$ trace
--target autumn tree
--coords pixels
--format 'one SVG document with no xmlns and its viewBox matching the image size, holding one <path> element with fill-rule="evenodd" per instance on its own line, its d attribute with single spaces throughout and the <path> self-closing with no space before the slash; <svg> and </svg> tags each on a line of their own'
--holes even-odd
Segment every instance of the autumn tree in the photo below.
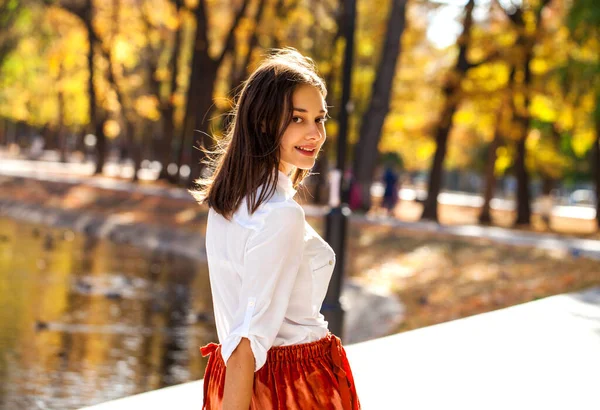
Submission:
<svg viewBox="0 0 600 410">
<path fill-rule="evenodd" d="M 214 51 L 213 36 L 209 36 L 209 21 L 207 0 L 199 0 L 194 12 L 196 27 L 187 99 L 183 132 L 182 146 L 188 144 L 193 147 L 189 156 L 191 172 L 189 181 L 192 182 L 200 175 L 202 152 L 198 147 L 202 146 L 211 149 L 213 145 L 209 124 L 210 114 L 213 103 L 213 94 L 218 71 L 226 56 L 235 49 L 235 32 L 251 0 L 243 0 L 235 9 L 231 24 L 226 27 L 225 34 L 225 39 L 218 51 Z"/>
<path fill-rule="evenodd" d="M 0 0 L 0 67 L 7 55 L 15 48 L 19 38 L 18 34 L 15 29 L 18 19 L 23 11 L 24 5 L 22 1 Z"/>
<path fill-rule="evenodd" d="M 396 75 L 396 68 L 398 59 L 401 52 L 401 37 L 405 27 L 407 0 L 393 0 L 391 5 L 382 53 L 372 91 L 369 105 L 362 118 L 358 142 L 355 146 L 353 172 L 355 188 L 360 190 L 361 208 L 367 211 L 370 207 L 370 191 L 374 172 L 379 153 L 378 147 L 384 122 L 389 110 L 391 94 L 393 89 L 393 82 Z"/>
<path fill-rule="evenodd" d="M 460 99 L 460 84 L 461 79 L 473 65 L 467 59 L 467 52 L 471 36 L 471 31 L 473 24 L 473 11 L 475 4 L 475 0 L 469 0 L 465 8 L 465 15 L 462 34 L 458 37 L 458 55 L 455 66 L 448 74 L 442 90 L 444 97 L 444 104 L 439 117 L 439 123 L 435 133 L 436 148 L 429 174 L 428 183 L 428 192 L 421 218 L 438 221 L 438 196 L 441 188 L 443 169 L 443 164 L 447 149 L 448 141 L 448 136 L 452 126 L 452 120 Z"/>
<path fill-rule="evenodd" d="M 583 123 L 591 122 L 591 128 L 595 134 L 591 144 L 590 161 L 590 167 L 595 185 L 596 215 L 596 227 L 600 230 L 600 45 L 598 41 L 600 37 L 600 10 L 594 0 L 581 0 L 574 2 L 567 17 L 567 25 L 571 39 L 575 46 L 563 73 L 563 83 L 565 88 L 571 91 L 572 98 L 581 105 L 585 113 L 582 119 Z"/>
<path fill-rule="evenodd" d="M 102 47 L 102 41 L 96 33 L 94 25 L 95 8 L 92 0 L 60 0 L 59 5 L 72 13 L 80 19 L 85 29 L 88 42 L 87 57 L 89 75 L 87 83 L 87 93 L 89 101 L 89 129 L 96 137 L 96 163 L 95 174 L 101 174 L 103 169 L 106 158 L 107 141 L 104 129 L 104 125 L 106 118 L 106 111 L 103 109 L 98 97 L 94 82 L 98 74 L 95 64 L 96 49 Z"/>
<path fill-rule="evenodd" d="M 531 89 L 533 82 L 533 73 L 531 67 L 531 63 L 534 58 L 534 48 L 542 31 L 541 15 L 544 9 L 550 2 L 550 0 L 540 0 L 539 4 L 530 4 L 530 2 L 524 2 L 519 6 L 514 6 L 504 9 L 509 20 L 513 23 L 516 33 L 516 40 L 513 46 L 519 57 L 515 64 L 516 74 L 512 76 L 512 89 L 513 127 L 520 135 L 517 139 L 516 144 L 515 171 L 517 182 L 517 215 L 515 225 L 526 225 L 530 224 L 531 213 L 529 188 L 530 184 L 530 178 L 526 163 L 527 151 L 527 139 L 531 124 L 530 105 L 532 96 Z"/>
</svg>

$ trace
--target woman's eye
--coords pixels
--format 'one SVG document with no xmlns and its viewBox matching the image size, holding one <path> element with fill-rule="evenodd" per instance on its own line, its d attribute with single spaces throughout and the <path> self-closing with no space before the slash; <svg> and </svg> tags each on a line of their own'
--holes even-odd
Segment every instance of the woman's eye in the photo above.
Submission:
<svg viewBox="0 0 600 410">
<path fill-rule="evenodd" d="M 298 117 L 293 117 L 292 120 L 292 122 L 297 123 L 297 124 L 302 122 L 302 118 Z"/>
<path fill-rule="evenodd" d="M 319 123 L 324 123 L 328 120 L 327 119 L 326 117 L 321 117 L 323 118 L 318 118 L 317 121 Z"/>
</svg>

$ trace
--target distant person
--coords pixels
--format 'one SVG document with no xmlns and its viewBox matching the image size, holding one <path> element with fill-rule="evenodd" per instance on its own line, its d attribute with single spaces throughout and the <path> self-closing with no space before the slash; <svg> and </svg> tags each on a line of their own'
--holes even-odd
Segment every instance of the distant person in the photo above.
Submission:
<svg viewBox="0 0 600 410">
<path fill-rule="evenodd" d="M 399 177 L 393 168 L 394 167 L 388 165 L 385 169 L 382 177 L 384 185 L 384 192 L 382 202 L 382 206 L 386 211 L 387 216 L 394 216 L 394 210 L 397 204 L 399 197 L 398 195 L 399 187 L 398 188 Z"/>
<path fill-rule="evenodd" d="M 329 332 L 328 325 L 320 311 L 335 264 L 335 255 L 332 249 L 306 221 L 303 209 L 293 198 L 297 189 L 309 174 L 326 137 L 324 124 L 327 118 L 326 89 L 311 60 L 291 49 L 277 50 L 261 64 L 245 83 L 234 108 L 234 117 L 218 153 L 211 158 L 211 176 L 197 181 L 199 188 L 193 195 L 209 207 L 206 235 L 206 248 L 217 332 L 220 344 L 211 343 L 200 350 L 209 357 L 204 378 L 204 409 L 254 409 L 258 410 L 305 409 L 351 410 L 360 408 L 352 374 L 341 340 Z"/>
<path fill-rule="evenodd" d="M 39 159 L 42 155 L 44 151 L 45 142 L 43 137 L 41 135 L 37 135 L 33 137 L 33 140 L 30 147 L 29 154 L 29 159 L 35 159 L 33 160 Z"/>
<path fill-rule="evenodd" d="M 362 206 L 363 201 L 362 200 L 361 186 L 359 182 L 355 178 L 352 171 L 350 167 L 347 171 L 347 181 L 349 181 L 348 206 L 353 211 L 358 211 Z"/>
<path fill-rule="evenodd" d="M 551 230 L 550 219 L 552 214 L 554 203 L 553 197 L 551 193 L 547 191 L 547 193 L 542 194 L 538 201 L 539 213 L 542 220 L 547 230 Z"/>
</svg>

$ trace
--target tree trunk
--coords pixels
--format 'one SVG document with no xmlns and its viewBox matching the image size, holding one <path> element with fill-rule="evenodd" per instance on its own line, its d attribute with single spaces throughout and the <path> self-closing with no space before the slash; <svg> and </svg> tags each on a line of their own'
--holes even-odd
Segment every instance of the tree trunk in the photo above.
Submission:
<svg viewBox="0 0 600 410">
<path fill-rule="evenodd" d="M 184 123 L 184 128 L 181 140 L 179 160 L 179 167 L 189 161 L 191 171 L 188 184 L 192 183 L 200 175 L 201 169 L 200 162 L 204 154 L 197 148 L 203 142 L 205 147 L 211 148 L 212 140 L 209 127 L 214 87 L 218 70 L 226 54 L 235 51 L 235 32 L 248 5 L 250 0 L 245 0 L 237 11 L 221 54 L 215 60 L 210 56 L 209 51 L 208 23 L 205 0 L 200 0 L 194 14 L 197 21 L 189 89 L 187 95 L 186 113 Z M 192 143 L 188 145 L 187 138 L 190 138 Z"/>
<path fill-rule="evenodd" d="M 232 65 L 231 89 L 234 89 L 240 85 L 249 75 L 249 68 L 252 51 L 258 46 L 258 28 L 263 18 L 264 12 L 266 9 L 266 0 L 260 0 L 257 9 L 255 17 L 255 24 L 249 40 L 248 50 L 240 66 L 236 66 L 234 58 Z"/>
<path fill-rule="evenodd" d="M 95 174 L 101 174 L 105 161 L 107 141 L 103 129 L 104 118 L 100 118 L 99 113 L 98 101 L 94 86 L 95 69 L 94 64 L 94 51 L 97 46 L 101 46 L 100 41 L 93 28 L 94 9 L 93 0 L 86 0 L 82 3 L 64 3 L 60 5 L 80 19 L 85 28 L 89 44 L 87 56 L 87 60 L 89 73 L 87 87 L 89 102 L 89 116 L 88 131 L 96 136 L 96 163 Z"/>
<path fill-rule="evenodd" d="M 91 131 L 94 132 L 97 139 L 96 146 L 96 163 L 95 174 L 101 174 L 104 165 L 106 152 L 106 140 L 103 129 L 103 122 L 97 113 L 98 108 L 97 103 L 98 101 L 93 82 L 95 74 L 94 59 L 94 49 L 98 40 L 93 28 L 93 18 L 94 14 L 92 0 L 87 0 L 81 17 L 85 27 L 89 43 L 89 47 L 87 56 L 89 75 L 87 84 L 89 100 L 89 115 Z"/>
<path fill-rule="evenodd" d="M 191 170 L 188 184 L 191 184 L 200 174 L 200 162 L 202 158 L 202 152 L 199 147 L 204 146 L 209 148 L 212 144 L 208 126 L 210 121 L 210 111 L 212 104 L 212 99 L 218 67 L 215 65 L 213 60 L 199 53 L 195 53 L 193 58 L 191 80 L 186 107 L 186 113 L 182 138 L 182 142 L 180 146 L 179 161 L 179 168 L 185 164 L 189 165 Z M 202 67 L 201 71 L 197 67 Z"/>
<path fill-rule="evenodd" d="M 314 203 L 322 205 L 327 204 L 329 200 L 328 190 L 326 194 L 324 189 L 328 186 L 329 168 L 328 152 L 333 146 L 331 139 L 329 143 L 324 144 L 322 151 L 317 161 L 316 167 L 318 174 L 314 176 L 316 179 L 315 184 Z M 338 39 L 342 37 L 342 30 L 345 13 L 345 1 L 340 1 L 338 6 L 343 10 L 339 11 L 336 18 L 337 29 L 331 41 L 327 43 L 328 48 L 320 58 L 327 58 L 334 61 L 327 56 L 332 56 L 335 52 Z M 324 79 L 327 87 L 331 90 L 336 79 L 336 75 L 340 74 L 341 70 L 331 67 Z M 339 103 L 334 102 L 330 115 L 337 118 L 339 114 Z M 323 47 L 318 47 L 319 51 Z"/>
<path fill-rule="evenodd" d="M 595 119 L 596 131 L 596 139 L 593 146 L 592 158 L 592 162 L 593 178 L 595 179 L 596 197 L 596 216 L 597 230 L 600 230 L 600 119 L 597 114 Z"/>
<path fill-rule="evenodd" d="M 329 162 L 325 151 L 317 160 L 315 166 L 315 171 L 316 175 L 314 177 L 315 179 L 313 197 L 313 204 L 326 204 L 328 201 L 328 195 L 324 191 L 328 176 Z"/>
<path fill-rule="evenodd" d="M 7 134 L 8 122 L 9 121 L 4 118 L 0 117 L 0 146 L 6 146 L 7 144 Z"/>
<path fill-rule="evenodd" d="M 64 123 L 65 103 L 64 93 L 62 89 L 63 88 L 59 88 L 57 97 L 58 101 L 58 116 L 57 133 L 59 145 L 60 159 L 61 162 L 67 162 L 67 137 Z M 63 67 L 60 63 L 59 68 L 58 84 L 62 81 L 63 74 Z"/>
<path fill-rule="evenodd" d="M 379 152 L 378 147 L 384 122 L 388 112 L 398 58 L 401 52 L 401 36 L 405 28 L 406 0 L 393 0 L 392 7 L 388 21 L 385 42 L 383 48 L 382 57 L 377 70 L 376 79 L 374 83 L 369 107 L 363 116 L 359 139 L 355 147 L 354 164 L 354 179 L 353 184 L 358 184 L 361 193 L 360 198 L 360 209 L 367 211 L 371 205 L 370 189 Z"/>
<path fill-rule="evenodd" d="M 202 67 L 207 67 L 203 71 L 204 75 L 200 79 L 198 83 L 199 88 L 198 97 L 197 111 L 194 117 L 195 129 L 189 134 L 192 138 L 191 153 L 190 175 L 189 184 L 192 184 L 200 175 L 203 168 L 201 162 L 204 158 L 204 154 L 199 148 L 202 146 L 210 150 L 214 149 L 214 142 L 209 127 L 213 102 L 212 98 L 217 75 L 218 67 L 212 60 L 203 62 Z"/>
<path fill-rule="evenodd" d="M 174 182 L 167 171 L 168 166 L 173 160 L 173 146 L 175 130 L 174 115 L 175 110 L 174 108 L 173 99 L 177 90 L 177 78 L 179 70 L 179 60 L 182 42 L 182 21 L 181 12 L 178 8 L 178 13 L 180 21 L 179 25 L 175 33 L 173 48 L 173 52 L 170 63 L 171 69 L 171 82 L 170 86 L 169 99 L 162 104 L 161 112 L 163 123 L 162 148 L 160 154 L 161 158 L 160 160 L 162 167 L 159 175 L 159 179 L 167 179 Z"/>
<path fill-rule="evenodd" d="M 96 167 L 94 173 L 97 175 L 102 173 L 106 158 L 107 144 L 106 136 L 105 136 L 103 124 L 104 120 L 101 120 L 96 126 L 95 134 L 97 139 L 96 148 L 97 157 L 96 160 Z"/>
<path fill-rule="evenodd" d="M 138 182 L 138 172 L 141 167 L 142 156 L 141 147 L 136 134 L 136 127 L 134 123 L 125 118 L 125 130 L 127 142 L 128 149 L 130 157 L 133 162 L 133 174 L 131 178 L 131 182 Z"/>
<path fill-rule="evenodd" d="M 436 144 L 436 149 L 429 175 L 428 192 L 421 217 L 421 220 L 432 220 L 438 222 L 438 196 L 441 190 L 441 186 L 443 175 L 443 163 L 447 150 L 448 137 L 451 129 L 453 117 L 460 100 L 457 95 L 460 91 L 460 80 L 466 73 L 470 67 L 466 57 L 468 47 L 470 42 L 473 19 L 474 0 L 470 0 L 465 7 L 465 16 L 463 32 L 458 40 L 459 46 L 459 53 L 456 64 L 447 85 L 443 88 L 444 100 L 444 106 L 441 113 L 440 119 L 440 123 L 435 134 Z"/>
<path fill-rule="evenodd" d="M 478 219 L 480 224 L 491 225 L 492 221 L 491 214 L 491 206 L 490 206 L 496 186 L 495 167 L 496 160 L 497 158 L 496 151 L 500 144 L 499 130 L 496 129 L 493 141 L 490 144 L 488 148 L 485 176 L 484 203 Z"/>
<path fill-rule="evenodd" d="M 523 132 L 523 136 L 517 141 L 517 148 L 515 162 L 515 174 L 517 181 L 517 216 L 515 222 L 515 226 L 520 225 L 530 225 L 531 219 L 531 212 L 529 186 L 529 173 L 526 166 L 526 159 L 527 153 L 526 146 L 526 142 L 530 126 L 530 116 L 528 112 L 521 111 L 517 107 L 515 110 L 515 118 L 516 126 Z M 531 85 L 531 77 L 530 63 L 533 56 L 533 44 L 529 44 L 526 55 L 523 67 L 524 71 L 524 79 L 523 90 L 524 88 L 523 103 L 523 107 L 529 107 L 530 97 L 528 90 Z"/>
<path fill-rule="evenodd" d="M 521 138 L 516 144 L 517 150 L 515 162 L 515 174 L 517 181 L 517 217 L 514 225 L 529 225 L 531 216 L 529 186 L 529 175 L 526 166 L 525 157 L 526 159 L 526 138 Z"/>
<path fill-rule="evenodd" d="M 156 158 L 161 164 L 161 170 L 157 179 L 170 180 L 170 177 L 167 171 L 168 166 L 173 160 L 173 146 L 175 129 L 174 118 L 174 112 L 175 110 L 173 101 L 177 88 L 177 78 L 179 71 L 179 60 L 181 53 L 183 19 L 182 14 L 183 2 L 179 0 L 172 1 L 178 20 L 178 26 L 174 32 L 172 52 L 169 57 L 168 67 L 171 69 L 171 73 L 168 94 L 166 98 L 161 98 L 161 83 L 156 78 L 154 74 L 158 68 L 158 56 L 155 51 L 149 43 L 145 49 L 148 55 L 149 69 L 152 74 L 149 79 L 149 87 L 151 91 L 160 101 L 159 109 L 161 114 L 162 124 L 162 134 L 159 139 L 154 139 L 151 145 L 156 150 Z M 150 35 L 151 24 L 145 14 L 143 19 L 148 35 Z"/>
<path fill-rule="evenodd" d="M 530 68 L 530 64 L 534 56 L 533 50 L 542 26 L 540 22 L 543 10 L 549 4 L 551 0 L 541 0 L 535 13 L 535 31 L 530 34 L 526 28 L 528 23 L 524 20 L 522 8 L 511 14 L 507 13 L 508 18 L 516 25 L 518 36 L 516 43 L 516 48 L 521 48 L 523 52 L 524 58 L 522 65 L 524 79 L 521 88 L 523 90 L 521 95 L 522 103 L 518 104 L 513 103 L 513 107 L 515 127 L 523 133 L 521 137 L 517 142 L 517 149 L 515 161 L 515 172 L 517 180 L 517 215 L 514 225 L 530 225 L 531 219 L 531 212 L 529 188 L 529 174 L 526 165 L 526 142 L 530 126 L 531 118 L 529 114 L 529 107 L 531 99 L 530 90 L 532 83 L 532 73 Z M 513 100 L 515 97 L 514 80 L 513 82 Z"/>
<path fill-rule="evenodd" d="M 451 128 L 452 118 L 456 110 L 456 103 L 446 103 L 444 109 L 441 121 L 445 124 L 438 127 L 435 138 L 436 142 L 436 149 L 433 160 L 432 166 L 430 169 L 428 181 L 428 192 L 427 197 L 424 203 L 424 208 L 421 217 L 422 220 L 429 220 L 438 221 L 438 203 L 437 199 L 441 189 L 443 174 L 443 163 L 447 151 L 448 137 Z M 446 97 L 447 101 L 451 97 L 447 95 Z"/>
</svg>

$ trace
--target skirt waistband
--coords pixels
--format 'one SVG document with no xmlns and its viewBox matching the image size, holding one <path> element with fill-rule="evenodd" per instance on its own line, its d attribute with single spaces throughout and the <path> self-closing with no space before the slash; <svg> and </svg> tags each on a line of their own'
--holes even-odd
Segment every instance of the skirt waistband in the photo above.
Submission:
<svg viewBox="0 0 600 410">
<path fill-rule="evenodd" d="M 332 344 L 337 346 L 340 341 L 335 335 L 329 333 L 324 337 L 316 341 L 307 343 L 293 345 L 279 346 L 274 346 L 269 349 L 267 353 L 267 360 L 271 362 L 292 361 L 313 358 L 327 357 L 331 355 Z M 200 349 L 203 356 L 207 356 L 217 351 L 220 353 L 220 345 L 215 343 L 210 343 Z"/>
<path fill-rule="evenodd" d="M 338 338 L 330 333 L 323 338 L 313 342 L 293 345 L 279 346 L 275 346 L 270 348 L 267 353 L 267 360 L 272 362 L 289 361 L 295 361 L 305 359 L 325 357 L 329 356 L 331 353 L 331 349 L 332 341 Z"/>
</svg>

